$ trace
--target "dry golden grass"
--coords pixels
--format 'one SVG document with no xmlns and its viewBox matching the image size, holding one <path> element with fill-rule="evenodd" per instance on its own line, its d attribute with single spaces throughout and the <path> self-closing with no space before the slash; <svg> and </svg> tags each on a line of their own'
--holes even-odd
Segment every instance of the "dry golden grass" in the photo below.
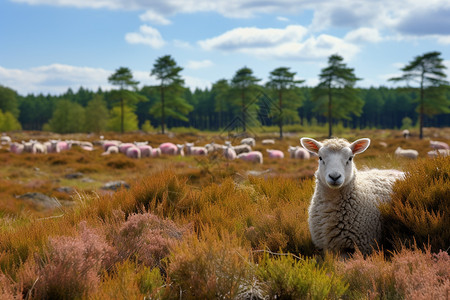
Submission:
<svg viewBox="0 0 450 300">
<path fill-rule="evenodd" d="M 15 155 L 0 149 L 0 214 L 0 292 L 12 298 L 41 298 L 65 295 L 61 298 L 110 299 L 116 297 L 127 299 L 151 298 L 158 299 L 189 299 L 208 298 L 243 299 L 252 297 L 275 298 L 304 297 L 308 299 L 355 299 L 376 297 L 413 298 L 430 291 L 423 286 L 430 286 L 438 299 L 449 289 L 449 254 L 438 250 L 448 250 L 450 158 L 428 159 L 429 141 L 413 138 L 404 141 L 397 132 L 382 131 L 348 132 L 345 137 L 351 140 L 367 136 L 372 139 L 371 147 L 355 159 L 358 167 L 397 168 L 408 172 L 406 180 L 396 185 L 392 206 L 383 208 L 383 214 L 389 221 L 387 247 L 395 250 L 388 258 L 380 251 L 368 257 L 356 256 L 346 261 L 319 253 L 312 244 L 307 223 L 307 210 L 314 187 L 313 177 L 317 164 L 315 158 L 307 161 L 288 159 L 288 145 L 298 145 L 301 135 L 289 136 L 275 145 L 255 147 L 266 157 L 263 165 L 257 165 L 236 161 L 229 162 L 213 156 L 204 158 L 164 156 L 156 159 L 133 160 L 121 155 L 101 156 L 101 149 L 88 152 L 76 148 L 59 154 L 39 155 Z M 60 200 L 63 206 L 53 209 L 42 209 L 15 197 L 28 192 L 40 192 Z M 105 138 L 127 141 L 147 141 L 154 146 L 168 140 L 168 136 L 135 134 L 121 136 L 109 134 Z M 201 145 L 220 138 L 212 134 L 196 135 L 182 134 L 169 139 L 176 143 L 190 141 Z M 393 157 L 397 145 L 418 150 L 421 157 L 417 162 Z M 114 192 L 99 189 L 103 184 L 112 180 L 125 180 L 132 187 Z M 287 158 L 281 161 L 267 158 L 266 151 L 269 147 L 283 150 Z M 55 137 L 47 133 L 16 133 L 22 139 L 49 139 Z M 443 141 L 450 131 L 445 129 L 427 133 Z M 421 272 L 428 274 L 418 286 L 407 284 Z M 74 135 L 60 137 L 94 141 L 95 137 Z M 415 266 L 410 277 L 401 274 L 409 263 Z M 83 178 L 67 179 L 64 175 L 82 171 Z M 70 194 L 55 190 L 66 185 L 76 190 Z M 417 249 L 411 250 L 406 247 L 416 239 Z M 248 175 L 248 171 L 264 172 L 259 177 Z M 274 138 L 268 135 L 259 137 L 257 142 L 264 138 Z M 430 246 L 422 247 L 429 240 Z"/>
</svg>

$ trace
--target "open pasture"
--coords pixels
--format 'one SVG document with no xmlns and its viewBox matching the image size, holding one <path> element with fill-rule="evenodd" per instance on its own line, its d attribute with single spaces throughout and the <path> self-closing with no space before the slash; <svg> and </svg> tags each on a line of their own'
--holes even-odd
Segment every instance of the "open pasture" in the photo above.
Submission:
<svg viewBox="0 0 450 300">
<path fill-rule="evenodd" d="M 38 132 L 10 133 L 13 141 L 29 140 L 70 139 L 85 140 L 95 143 L 94 151 L 88 151 L 75 147 L 69 150 L 50 154 L 10 153 L 4 145 L 0 152 L 0 269 L 0 293 L 12 297 L 35 298 L 140 299 L 146 298 L 179 299 L 374 299 L 426 299 L 431 295 L 444 300 L 450 289 L 450 260 L 448 254 L 449 240 L 450 158 L 428 159 L 427 152 L 431 150 L 429 139 L 419 140 L 414 132 L 412 138 L 404 139 L 400 131 L 375 130 L 348 132 L 340 136 L 352 141 L 363 136 L 372 139 L 369 149 L 355 158 L 357 168 L 394 168 L 411 173 L 404 183 L 396 185 L 393 207 L 382 207 L 383 213 L 405 245 L 394 240 L 395 234 L 381 246 L 389 248 L 366 257 L 358 254 L 344 261 L 337 256 L 319 252 L 312 244 L 307 221 L 307 210 L 314 188 L 313 176 L 317 166 L 317 157 L 304 160 L 290 158 L 287 148 L 300 145 L 299 138 L 307 135 L 321 141 L 324 137 L 313 133 L 289 134 L 281 141 L 268 134 L 257 136 L 254 150 L 261 151 L 265 160 L 260 165 L 239 160 L 227 161 L 219 153 L 206 156 L 169 156 L 135 159 L 119 154 L 102 155 L 99 135 L 60 135 Z M 105 134 L 104 139 L 117 139 L 123 142 L 146 141 L 155 148 L 165 141 L 180 144 L 193 141 L 199 147 L 211 142 L 224 144 L 224 137 L 210 133 L 165 135 L 135 133 L 120 135 Z M 450 129 L 425 129 L 425 136 L 449 143 Z M 418 150 L 418 161 L 393 156 L 397 146 Z M 53 199 L 55 206 L 18 197 L 27 193 L 41 193 Z M 125 181 L 130 189 L 106 190 L 102 186 L 111 181 Z M 281 159 L 269 158 L 266 149 L 283 150 L 285 157 Z M 262 139 L 274 139 L 276 144 L 262 145 Z M 407 244 L 416 238 L 417 247 Z M 234 146 L 241 139 L 231 139 Z M 429 239 L 429 246 L 422 246 Z"/>
</svg>

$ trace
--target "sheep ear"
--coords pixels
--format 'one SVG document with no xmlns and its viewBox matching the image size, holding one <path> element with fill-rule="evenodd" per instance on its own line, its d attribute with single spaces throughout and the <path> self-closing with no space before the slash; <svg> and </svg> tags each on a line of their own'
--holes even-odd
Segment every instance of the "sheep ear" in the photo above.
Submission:
<svg viewBox="0 0 450 300">
<path fill-rule="evenodd" d="M 353 154 L 358 154 L 363 152 L 369 147 L 370 143 L 370 139 L 366 138 L 362 138 L 364 139 L 360 139 L 352 143 L 349 147 L 352 151 Z"/>
<path fill-rule="evenodd" d="M 302 146 L 307 150 L 313 153 L 318 153 L 319 150 L 323 145 L 319 142 L 311 138 L 301 138 L 300 141 Z"/>
</svg>

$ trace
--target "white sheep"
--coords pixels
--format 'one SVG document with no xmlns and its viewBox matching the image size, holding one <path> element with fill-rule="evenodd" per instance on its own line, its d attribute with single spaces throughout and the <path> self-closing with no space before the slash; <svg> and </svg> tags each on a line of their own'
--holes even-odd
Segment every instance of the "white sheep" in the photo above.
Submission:
<svg viewBox="0 0 450 300">
<path fill-rule="evenodd" d="M 310 153 L 306 150 L 305 149 L 298 146 L 295 147 L 289 146 L 288 151 L 290 154 L 290 158 L 299 159 L 309 159 L 310 157 Z"/>
<path fill-rule="evenodd" d="M 205 156 L 208 155 L 208 151 L 206 147 L 204 147 L 194 146 L 194 143 L 186 143 L 186 155 L 197 155 L 195 156 L 201 155 Z"/>
<path fill-rule="evenodd" d="M 313 243 L 320 249 L 344 253 L 358 248 L 362 253 L 367 254 L 371 252 L 376 243 L 381 238 L 382 228 L 382 221 L 380 212 L 378 208 L 379 203 L 389 202 L 393 184 L 397 180 L 403 178 L 404 173 L 397 170 L 383 170 L 373 169 L 358 171 L 353 162 L 354 155 L 361 153 L 369 147 L 371 141 L 367 138 L 359 139 L 351 144 L 344 139 L 331 139 L 320 142 L 310 138 L 302 138 L 301 143 L 303 147 L 319 156 L 319 166 L 315 174 L 316 180 L 315 190 L 309 208 L 309 225 Z"/>
<path fill-rule="evenodd" d="M 259 151 L 252 151 L 250 152 L 242 153 L 238 155 L 237 154 L 237 158 L 245 161 L 262 164 L 263 162 L 263 156 L 261 152 Z"/>
<path fill-rule="evenodd" d="M 399 157 L 402 157 L 412 159 L 417 159 L 418 155 L 418 151 L 417 151 L 413 149 L 403 149 L 400 147 L 398 147 L 395 151 L 395 155 Z"/>
<path fill-rule="evenodd" d="M 436 141 L 430 140 L 430 147 L 434 149 L 450 149 L 449 145 L 447 143 L 440 141 Z"/>
<path fill-rule="evenodd" d="M 448 149 L 438 149 L 430 151 L 427 153 L 428 157 L 432 158 L 439 157 L 443 157 L 450 156 L 450 150 Z"/>
<path fill-rule="evenodd" d="M 225 158 L 229 160 L 233 160 L 236 159 L 236 153 L 231 144 L 231 142 L 227 142 L 226 140 L 224 147 L 223 145 L 223 154 Z"/>
<path fill-rule="evenodd" d="M 410 137 L 411 135 L 409 130 L 408 129 L 404 129 L 402 132 L 403 137 L 406 139 Z"/>
<path fill-rule="evenodd" d="M 262 141 L 262 145 L 273 145 L 275 144 L 275 140 L 273 139 L 265 139 L 263 140 Z"/>
<path fill-rule="evenodd" d="M 250 137 L 249 138 L 245 138 L 241 140 L 241 145 L 244 144 L 246 144 L 252 147 L 255 147 L 256 142 L 254 138 Z"/>
</svg>

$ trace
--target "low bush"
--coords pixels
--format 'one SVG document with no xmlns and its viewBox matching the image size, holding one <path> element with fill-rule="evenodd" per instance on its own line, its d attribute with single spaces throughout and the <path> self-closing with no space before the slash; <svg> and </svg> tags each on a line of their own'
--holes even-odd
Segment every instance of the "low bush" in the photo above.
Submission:
<svg viewBox="0 0 450 300">
<path fill-rule="evenodd" d="M 450 175 L 450 157 L 439 157 L 434 159 L 419 160 L 411 165 L 406 173 L 405 180 L 397 181 L 393 190 L 392 202 L 388 204 L 384 204 L 380 208 L 385 221 L 385 246 L 389 249 L 400 249 L 404 244 L 409 245 L 417 244 L 420 248 L 424 249 L 429 244 L 433 252 L 437 252 L 441 249 L 448 249 L 450 238 L 450 187 L 449 183 Z"/>
</svg>

